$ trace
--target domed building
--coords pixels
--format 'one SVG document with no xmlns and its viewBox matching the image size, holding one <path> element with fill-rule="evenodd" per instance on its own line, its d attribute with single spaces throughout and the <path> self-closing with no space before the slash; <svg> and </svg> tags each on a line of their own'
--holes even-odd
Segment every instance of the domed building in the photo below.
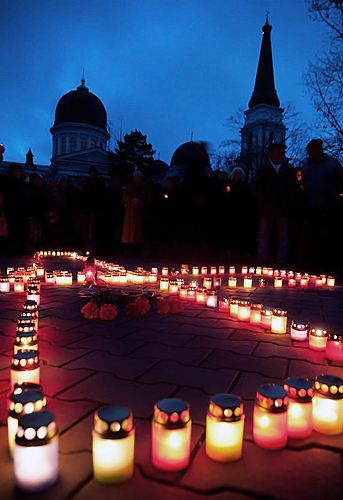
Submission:
<svg viewBox="0 0 343 500">
<path fill-rule="evenodd" d="M 184 178 L 187 176 L 197 174 L 201 176 L 211 176 L 211 165 L 209 156 L 203 143 L 193 142 L 192 140 L 179 146 L 174 153 L 171 160 L 170 167 L 166 173 L 166 177 L 177 177 Z"/>
<path fill-rule="evenodd" d="M 83 77 L 80 86 L 64 95 L 59 101 L 56 108 L 54 125 L 50 130 L 53 137 L 53 143 L 51 163 L 51 174 L 55 177 L 79 177 L 83 175 L 87 175 L 89 167 L 96 167 L 100 175 L 107 175 L 109 167 L 107 144 L 110 136 L 107 130 L 107 114 L 103 104 L 100 99 L 89 91 L 85 84 Z"/>
</svg>

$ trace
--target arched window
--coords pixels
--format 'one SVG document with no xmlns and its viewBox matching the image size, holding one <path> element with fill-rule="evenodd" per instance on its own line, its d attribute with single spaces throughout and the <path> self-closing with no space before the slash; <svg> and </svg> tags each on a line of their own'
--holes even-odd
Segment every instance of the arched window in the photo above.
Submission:
<svg viewBox="0 0 343 500">
<path fill-rule="evenodd" d="M 95 148 L 96 146 L 96 141 L 93 139 L 91 142 L 91 148 Z"/>
<path fill-rule="evenodd" d="M 66 138 L 64 137 L 62 137 L 61 144 L 61 154 L 65 154 L 66 152 Z"/>
<path fill-rule="evenodd" d="M 83 150 L 87 149 L 87 140 L 86 138 L 82 138 L 81 141 L 81 150 Z"/>
<path fill-rule="evenodd" d="M 103 148 L 101 141 L 99 144 L 99 148 L 102 149 L 102 146 Z"/>
<path fill-rule="evenodd" d="M 76 138 L 74 137 L 72 137 L 70 141 L 70 152 L 72 153 L 76 151 Z"/>
</svg>

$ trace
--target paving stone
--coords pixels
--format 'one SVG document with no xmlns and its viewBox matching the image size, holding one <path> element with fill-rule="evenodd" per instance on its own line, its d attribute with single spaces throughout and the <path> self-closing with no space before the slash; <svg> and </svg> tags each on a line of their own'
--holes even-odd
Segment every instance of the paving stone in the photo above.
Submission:
<svg viewBox="0 0 343 500">
<path fill-rule="evenodd" d="M 190 406 L 190 412 L 192 421 L 199 424 L 205 426 L 206 422 L 206 415 L 211 395 L 205 393 L 200 390 L 186 387 L 183 387 L 177 391 L 174 397 L 181 399 L 187 402 Z"/>
<path fill-rule="evenodd" d="M 201 347 L 215 349 L 226 350 L 241 354 L 250 354 L 257 345 L 257 342 L 240 340 L 235 341 L 230 339 L 215 338 L 203 335 L 199 336 L 196 336 L 184 345 L 184 347 L 192 347 L 197 348 Z"/>
<path fill-rule="evenodd" d="M 220 488 L 234 488 L 243 493 L 287 500 L 293 500 L 298 497 L 320 500 L 328 497 L 328 485 L 330 485 L 330 500 L 341 499 L 341 461 L 339 453 L 317 449 L 303 450 L 301 453 L 284 449 L 280 451 L 263 449 L 253 443 L 245 442 L 242 457 L 239 461 L 226 464 L 221 464 L 213 461 L 207 457 L 202 446 L 189 468 L 181 480 L 182 485 L 204 492 L 216 490 Z M 320 473 L 318 473 L 318 464 L 320 464 Z"/>
<path fill-rule="evenodd" d="M 317 376 L 324 374 L 328 374 L 337 376 L 343 378 L 343 367 L 324 366 L 304 361 L 295 361 L 291 360 L 289 368 L 289 377 L 307 377 L 313 381 Z"/>
<path fill-rule="evenodd" d="M 74 401 L 78 401 L 83 400 L 95 402 L 101 405 L 106 405 L 127 406 L 133 411 L 134 416 L 146 418 L 150 417 L 153 411 L 154 404 L 161 399 L 167 398 L 171 396 L 175 390 L 175 384 L 165 384 L 161 383 L 145 384 L 137 382 L 130 382 L 116 379 L 113 375 L 102 373 L 97 374 L 65 391 L 59 395 L 59 399 Z"/>
<path fill-rule="evenodd" d="M 13 352 L 13 350 L 15 339 L 14 334 L 13 336 L 1 335 L 0 336 L 0 353 L 6 353 L 7 351 L 7 355 L 9 355 L 9 351 Z"/>
<path fill-rule="evenodd" d="M 275 345 L 264 342 L 259 344 L 257 348 L 254 352 L 254 356 L 269 357 L 275 356 L 283 358 L 294 359 L 299 359 L 313 362 L 318 364 L 327 365 L 327 360 L 324 352 L 316 351 L 310 349 L 306 349 L 306 350 L 293 347 Z"/>
<path fill-rule="evenodd" d="M 153 358 L 136 358 L 134 361 L 131 357 L 125 356 L 115 356 L 102 351 L 94 351 L 96 352 L 91 352 L 84 356 L 72 362 L 68 363 L 67 367 L 72 370 L 77 369 L 89 369 L 97 371 L 106 372 L 115 374 L 120 378 L 132 380 L 138 377 L 156 364 L 157 360 Z"/>
<path fill-rule="evenodd" d="M 61 330 L 62 331 L 68 331 L 74 328 L 82 326 L 83 324 L 82 320 L 80 321 L 70 320 L 66 321 L 66 320 L 61 318 L 50 316 L 46 316 L 48 317 L 39 318 L 39 327 L 49 326 L 50 327 Z"/>
<path fill-rule="evenodd" d="M 217 369 L 213 370 L 205 368 L 188 367 L 172 361 L 161 361 L 158 365 L 151 369 L 139 379 L 143 382 L 158 382 L 173 383 L 178 385 L 191 387 L 200 388 L 209 393 L 225 392 L 237 374 L 236 371 L 229 369 Z"/>
<path fill-rule="evenodd" d="M 74 341 L 69 346 L 70 348 L 74 349 L 82 348 L 91 349 L 95 351 L 105 351 L 110 354 L 117 355 L 121 355 L 125 356 L 143 346 L 145 342 L 141 341 L 131 341 L 117 339 L 106 337 L 99 335 L 91 335 L 85 337 L 82 339 Z"/>
<path fill-rule="evenodd" d="M 9 377 L 9 370 L 11 366 L 12 362 L 12 355 L 6 354 L 2 353 L 4 354 L 0 354 L 0 380 L 8 379 Z"/>
<path fill-rule="evenodd" d="M 43 365 L 40 370 L 40 379 L 43 390 L 46 395 L 52 397 L 58 393 L 65 390 L 70 387 L 89 376 L 93 373 L 89 370 L 71 370 L 64 368 L 60 368 L 52 366 Z M 1 377 L 1 371 L 0 374 Z"/>
<path fill-rule="evenodd" d="M 151 358 L 177 361 L 182 364 L 193 366 L 198 366 L 210 353 L 212 349 L 198 348 L 188 348 L 184 346 L 182 347 L 168 346 L 158 343 L 149 343 L 138 349 L 129 356 L 132 358 Z"/>
<path fill-rule="evenodd" d="M 267 377 L 259 374 L 253 373 L 242 373 L 237 379 L 234 384 L 229 391 L 239 396 L 244 399 L 255 399 L 257 389 L 261 386 L 266 384 L 271 383 L 283 386 L 284 380 L 283 378 L 279 378 Z"/>
<path fill-rule="evenodd" d="M 150 331 L 140 330 L 126 336 L 125 339 L 127 341 L 136 341 L 155 342 L 169 346 L 182 346 L 193 337 L 193 335 L 185 334 L 176 334 L 172 333 L 164 332 L 159 333 L 155 331 Z"/>
<path fill-rule="evenodd" d="M 221 351 L 214 351 L 205 361 L 202 366 L 205 368 L 227 368 L 239 370 L 243 370 L 247 372 L 253 372 L 276 378 L 282 377 L 285 375 L 286 365 L 287 367 L 286 360 L 276 357 L 271 357 L 267 359 L 264 359 L 253 356 L 249 356 Z"/>
<path fill-rule="evenodd" d="M 260 329 L 258 332 L 250 330 L 238 330 L 230 336 L 230 340 L 249 340 L 265 342 L 272 342 L 276 344 L 283 345 L 287 345 L 292 346 L 292 342 L 288 335 L 278 335 L 270 333 L 265 332 Z"/>
<path fill-rule="evenodd" d="M 95 403 L 84 401 L 79 401 L 75 402 L 71 401 L 66 401 L 62 400 L 58 398 L 47 398 L 47 405 L 48 409 L 55 417 L 58 429 L 60 434 L 64 432 L 68 428 L 75 424 L 79 420 L 86 416 L 88 413 L 93 412 L 97 409 L 99 405 Z"/>
<path fill-rule="evenodd" d="M 78 422 L 62 434 L 59 439 L 59 448 L 61 453 L 71 453 L 88 451 L 91 452 L 92 450 L 92 432 L 94 425 L 94 412 L 85 418 Z"/>
<path fill-rule="evenodd" d="M 196 327 L 209 327 L 213 325 L 213 323 L 217 320 L 214 320 L 210 318 L 205 319 L 196 317 L 196 318 L 179 315 L 175 314 L 176 315 L 171 315 L 166 318 L 163 317 L 163 319 L 162 324 L 167 318 L 170 323 L 171 322 L 176 323 L 181 323 L 184 325 L 189 324 Z"/>
<path fill-rule="evenodd" d="M 186 325 L 180 324 L 172 333 L 177 335 L 182 334 L 190 334 L 198 336 L 207 336 L 216 338 L 228 339 L 235 330 L 231 327 L 215 329 L 210 327 L 204 328 L 193 325 Z"/>
<path fill-rule="evenodd" d="M 49 327 L 43 327 L 39 326 L 38 337 L 39 342 L 44 341 L 54 346 L 64 347 L 86 338 L 90 336 L 89 334 L 85 333 L 78 333 L 73 330 L 66 332 Z M 75 344 L 75 348 L 83 346 L 76 346 Z"/>
<path fill-rule="evenodd" d="M 65 347 L 60 347 L 55 345 L 51 345 L 46 342 L 40 342 L 39 345 L 39 354 L 41 362 L 50 366 L 56 366 L 58 367 L 63 365 L 83 356 L 90 351 L 87 349 L 73 349 Z"/>
</svg>

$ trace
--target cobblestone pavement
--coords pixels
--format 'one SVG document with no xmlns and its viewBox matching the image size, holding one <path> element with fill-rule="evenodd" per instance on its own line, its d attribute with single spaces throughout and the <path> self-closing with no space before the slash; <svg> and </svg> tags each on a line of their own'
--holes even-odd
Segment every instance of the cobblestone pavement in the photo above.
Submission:
<svg viewBox="0 0 343 500">
<path fill-rule="evenodd" d="M 343 364 L 326 360 L 325 353 L 310 350 L 307 343 L 292 342 L 289 334 L 275 335 L 248 323 L 234 320 L 217 310 L 187 302 L 182 314 L 160 315 L 153 310 L 140 317 L 128 317 L 121 309 L 114 321 L 86 320 L 80 312 L 84 300 L 77 295 L 81 287 L 75 284 L 70 287 L 42 285 L 39 319 L 39 350 L 41 362 L 41 382 L 48 399 L 48 408 L 55 416 L 60 434 L 60 479 L 53 488 L 33 497 L 39 499 L 98 499 L 102 498 L 131 500 L 160 499 L 198 500 L 205 497 L 213 500 L 278 499 L 343 499 L 342 467 L 343 435 L 329 436 L 313 432 L 312 436 L 304 440 L 289 439 L 285 449 L 278 451 L 267 450 L 255 445 L 252 436 L 252 415 L 255 392 L 260 385 L 270 382 L 280 384 L 289 376 L 306 376 L 312 379 L 321 374 L 331 374 L 343 377 Z M 129 407 L 133 412 L 136 431 L 135 470 L 132 478 L 120 486 L 105 486 L 96 482 L 92 476 L 91 433 L 95 411 L 105 405 L 121 405 Z M 165 472 L 157 469 L 151 464 L 150 429 L 154 403 L 166 397 L 177 397 L 189 402 L 193 422 L 191 460 L 188 468 L 180 472 Z M 222 295 L 244 297 L 265 305 L 287 309 L 289 320 L 300 315 L 310 323 L 323 322 L 331 331 L 342 335 L 343 289 L 339 282 L 334 289 L 275 289 L 270 285 L 264 289 L 238 290 L 221 289 Z M 221 464 L 208 459 L 204 451 L 205 425 L 206 412 L 211 394 L 230 392 L 243 398 L 246 417 L 242 458 L 235 463 Z M 13 464 L 8 455 L 6 418 L 11 359 L 17 319 L 25 298 L 24 294 L 11 293 L 0 295 L 0 495 L 1 500 L 26 497 L 14 489 Z M 56 262 L 46 259 L 44 263 L 51 269 L 78 270 L 83 266 L 66 259 Z"/>
</svg>

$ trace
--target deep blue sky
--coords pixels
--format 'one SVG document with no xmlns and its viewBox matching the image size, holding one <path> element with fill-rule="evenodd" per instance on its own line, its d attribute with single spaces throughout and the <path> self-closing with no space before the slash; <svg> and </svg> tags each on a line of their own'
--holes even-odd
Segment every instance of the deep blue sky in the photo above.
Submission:
<svg viewBox="0 0 343 500">
<path fill-rule="evenodd" d="M 121 127 L 124 134 L 136 128 L 145 134 L 161 159 L 169 163 L 173 153 L 180 144 L 189 140 L 193 130 L 195 140 L 207 140 L 216 150 L 231 132 L 224 127 L 225 119 L 241 105 L 246 109 L 253 90 L 262 34 L 261 30 L 268 9 L 271 26 L 275 84 L 282 105 L 291 101 L 302 113 L 302 118 L 310 123 L 315 116 L 301 80 L 308 62 L 325 44 L 326 39 L 321 25 L 312 21 L 308 14 L 308 5 L 302 0 L 169 0 L 18 0 L 1 0 L 0 32 L 1 36 L 0 93 L 1 97 L 0 120 L 0 141 L 6 148 L 4 159 L 10 161 L 23 161 L 30 146 L 37 164 L 49 164 L 52 147 L 50 128 L 53 124 L 56 105 L 61 96 L 79 86 L 84 67 L 87 87 L 104 102 L 112 137 L 110 145 L 114 149 Z"/>
</svg>

